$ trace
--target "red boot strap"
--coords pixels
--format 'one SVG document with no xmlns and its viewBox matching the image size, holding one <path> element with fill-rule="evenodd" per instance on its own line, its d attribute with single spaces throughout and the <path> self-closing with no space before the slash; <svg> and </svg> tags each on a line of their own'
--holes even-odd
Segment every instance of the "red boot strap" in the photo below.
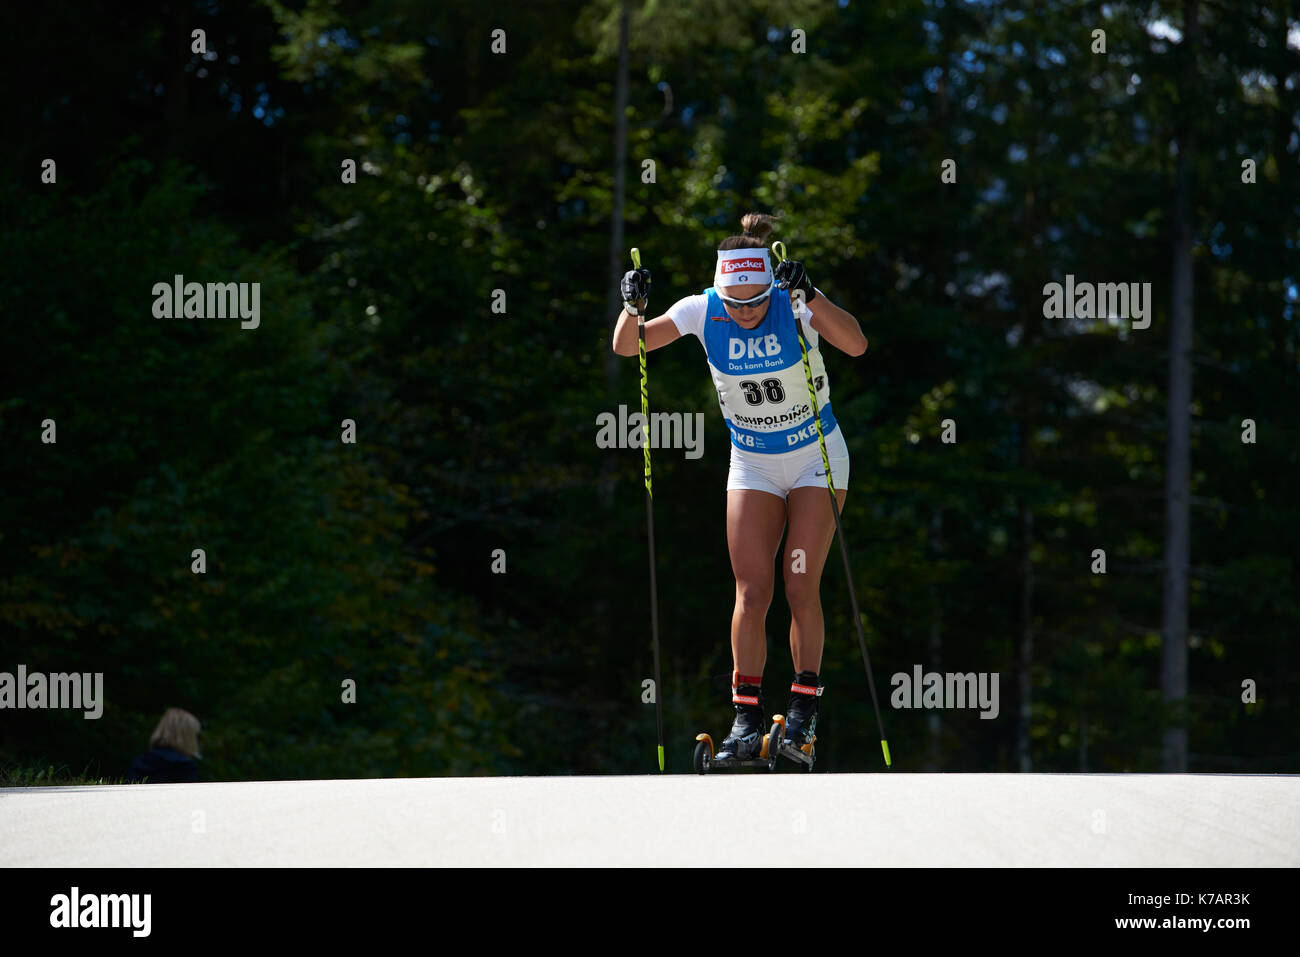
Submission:
<svg viewBox="0 0 1300 957">
<path fill-rule="evenodd" d="M 798 693 L 815 696 L 821 696 L 823 690 L 823 686 L 816 687 L 792 683 L 790 691 Z"/>
<path fill-rule="evenodd" d="M 759 704 L 759 699 L 755 696 L 746 696 L 737 694 L 733 694 L 732 703 L 753 705 L 756 706 Z"/>
</svg>

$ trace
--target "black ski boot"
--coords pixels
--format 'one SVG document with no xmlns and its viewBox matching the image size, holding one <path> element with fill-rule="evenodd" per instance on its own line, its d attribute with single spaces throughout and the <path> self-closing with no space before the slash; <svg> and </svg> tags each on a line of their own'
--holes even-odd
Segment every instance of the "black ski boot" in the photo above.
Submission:
<svg viewBox="0 0 1300 957">
<path fill-rule="evenodd" d="M 785 720 L 785 743 L 799 749 L 806 745 L 811 744 L 814 739 L 819 700 L 823 690 L 817 673 L 810 671 L 798 672 L 792 683 L 790 698 Z"/>
<path fill-rule="evenodd" d="M 741 760 L 757 759 L 761 752 L 763 735 L 765 731 L 760 683 L 762 676 L 743 676 L 733 671 L 732 700 L 736 713 L 736 718 L 730 731 L 721 743 L 715 756 L 716 760 L 736 759 Z"/>
</svg>

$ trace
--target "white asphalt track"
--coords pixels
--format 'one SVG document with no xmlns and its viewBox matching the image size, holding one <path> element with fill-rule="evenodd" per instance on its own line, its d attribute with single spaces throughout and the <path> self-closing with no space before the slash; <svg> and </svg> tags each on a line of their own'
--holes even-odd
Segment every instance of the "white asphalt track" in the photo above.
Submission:
<svg viewBox="0 0 1300 957">
<path fill-rule="evenodd" d="M 720 773 L 709 775 L 386 779 L 0 789 L 0 866 L 388 866 L 783 865 L 797 860 L 824 866 L 1300 866 L 1300 777 L 1259 775 L 816 774 Z"/>
</svg>

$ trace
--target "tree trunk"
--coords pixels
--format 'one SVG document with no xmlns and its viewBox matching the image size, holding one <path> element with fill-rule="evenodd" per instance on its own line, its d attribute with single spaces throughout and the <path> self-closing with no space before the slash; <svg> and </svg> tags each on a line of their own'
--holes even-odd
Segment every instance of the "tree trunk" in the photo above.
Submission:
<svg viewBox="0 0 1300 957">
<path fill-rule="evenodd" d="M 1019 772 L 1032 771 L 1030 732 L 1032 707 L 1031 676 L 1033 656 L 1032 602 L 1033 594 L 1032 559 L 1033 535 L 1033 514 L 1031 505 L 1022 499 L 1019 505 L 1019 515 L 1021 554 L 1020 635 L 1018 659 L 1018 686 L 1017 757 Z M 1021 469 L 1026 472 L 1030 467 L 1030 425 L 1027 418 L 1022 424 Z"/>
<path fill-rule="evenodd" d="M 938 584 L 932 583 L 929 587 L 930 620 L 927 647 L 927 670 L 941 672 L 942 664 L 942 597 Z M 927 712 L 928 749 L 925 771 L 939 771 L 941 761 L 941 709 L 932 709 Z M 942 512 L 936 507 L 932 510 L 927 537 L 927 549 L 931 563 L 937 563 L 941 552 Z"/>
<path fill-rule="evenodd" d="M 1087 736 L 1088 728 L 1086 711 L 1081 711 L 1079 722 L 1079 770 L 1082 774 L 1087 772 Z"/>
<path fill-rule="evenodd" d="M 619 21 L 619 53 L 615 95 L 614 190 L 611 215 L 609 254 L 607 276 L 607 295 L 605 372 L 610 402 L 615 403 L 618 397 L 619 357 L 612 352 L 612 334 L 623 304 L 617 286 L 623 269 L 619 268 L 623 254 L 627 150 L 627 119 L 629 56 L 628 49 L 628 0 L 622 0 Z M 607 509 L 612 507 L 617 461 L 607 453 L 598 492 L 603 506 Z"/>
<path fill-rule="evenodd" d="M 1183 772 L 1187 770 L 1188 741 L 1186 726 L 1188 619 L 1188 574 L 1190 559 L 1190 532 L 1189 525 L 1191 361 L 1193 315 L 1192 250 L 1190 215 L 1189 156 L 1193 148 L 1190 127 L 1194 98 L 1191 93 L 1195 77 L 1195 46 L 1198 34 L 1198 0 L 1184 0 L 1185 23 L 1181 91 L 1176 137 L 1178 145 L 1172 218 L 1172 294 L 1169 359 L 1167 460 L 1165 490 L 1166 505 L 1165 524 L 1161 688 L 1168 718 L 1163 737 L 1162 766 L 1164 771 Z"/>
<path fill-rule="evenodd" d="M 1032 770 L 1031 743 L 1032 693 L 1031 677 L 1034 651 L 1033 618 L 1033 505 L 1022 491 L 1018 504 L 1021 585 L 1018 613 L 1019 635 L 1017 659 L 1017 686 L 1016 757 L 1018 770 L 1024 774 Z M 1035 426 L 1034 379 L 1032 369 L 1027 372 L 1020 401 L 1018 467 L 1020 476 L 1030 476 L 1034 465 L 1032 447 Z M 1021 348 L 1031 356 L 1041 327 L 1041 310 L 1026 309 L 1022 312 L 1024 332 Z M 1037 190 L 1033 185 L 1026 194 L 1023 229 L 1027 249 L 1032 249 L 1036 222 Z"/>
</svg>

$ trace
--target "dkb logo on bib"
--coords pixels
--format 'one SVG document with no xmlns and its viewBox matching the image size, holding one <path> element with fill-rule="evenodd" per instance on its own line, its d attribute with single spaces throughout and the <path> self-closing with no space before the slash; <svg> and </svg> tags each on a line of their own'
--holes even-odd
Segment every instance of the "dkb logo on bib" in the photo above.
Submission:
<svg viewBox="0 0 1300 957">
<path fill-rule="evenodd" d="M 770 357 L 779 355 L 780 351 L 779 337 L 775 334 L 770 334 L 765 337 L 748 339 L 730 338 L 729 343 L 729 358 L 733 359 Z"/>
</svg>

